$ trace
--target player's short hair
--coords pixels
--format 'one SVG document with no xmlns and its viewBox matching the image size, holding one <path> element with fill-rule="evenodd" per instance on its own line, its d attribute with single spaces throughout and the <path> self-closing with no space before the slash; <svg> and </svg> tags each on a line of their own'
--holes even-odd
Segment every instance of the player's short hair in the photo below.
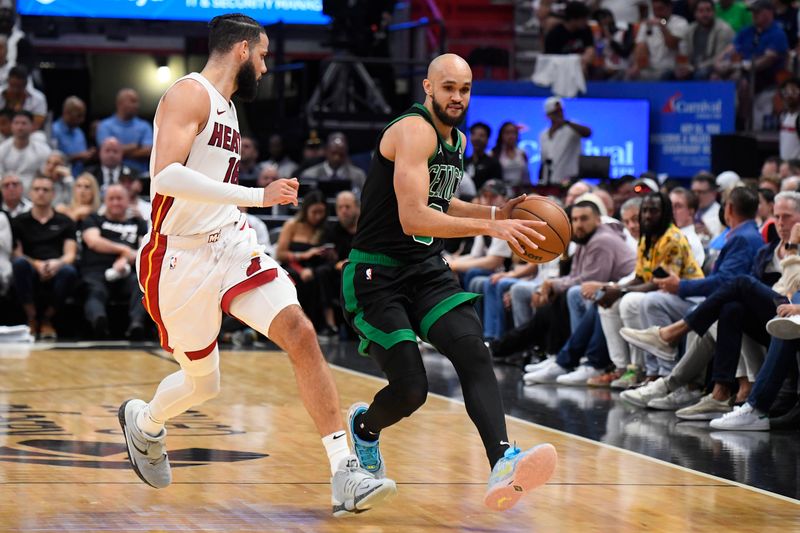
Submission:
<svg viewBox="0 0 800 533">
<path fill-rule="evenodd" d="M 238 13 L 232 13 L 218 16 L 213 18 L 209 24 L 209 32 L 208 45 L 210 54 L 219 53 L 225 53 L 231 50 L 234 45 L 242 41 L 247 41 L 252 45 L 259 40 L 261 34 L 265 32 L 264 28 L 254 19 L 246 15 Z"/>
</svg>

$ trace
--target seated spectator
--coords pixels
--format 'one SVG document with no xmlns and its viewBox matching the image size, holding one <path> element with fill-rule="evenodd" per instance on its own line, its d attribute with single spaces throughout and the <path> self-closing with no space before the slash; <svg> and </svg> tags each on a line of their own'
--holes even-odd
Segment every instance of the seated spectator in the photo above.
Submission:
<svg viewBox="0 0 800 533">
<path fill-rule="evenodd" d="M 41 177 L 33 179 L 30 194 L 33 204 L 31 211 L 19 215 L 13 221 L 14 233 L 18 241 L 13 262 L 13 274 L 17 297 L 23 308 L 32 334 L 44 339 L 55 339 L 56 333 L 51 320 L 73 292 L 78 276 L 73 264 L 76 258 L 77 248 L 75 224 L 71 219 L 53 210 L 52 205 L 54 190 L 51 180 Z"/>
<path fill-rule="evenodd" d="M 634 61 L 628 71 L 628 79 L 659 80 L 670 78 L 675 70 L 677 56 L 680 44 L 687 32 L 689 26 L 686 19 L 672 13 L 672 2 L 668 0 L 652 0 L 652 9 L 653 17 L 643 22 L 640 27 L 636 40 L 637 44 L 634 53 Z"/>
<path fill-rule="evenodd" d="M 130 197 L 130 203 L 128 209 L 128 217 L 136 217 L 141 218 L 151 224 L 152 203 L 141 196 L 143 188 L 141 180 L 135 175 L 121 173 L 119 184 L 123 186 L 128 192 Z"/>
<path fill-rule="evenodd" d="M 582 298 L 581 283 L 596 281 L 601 283 L 616 282 L 632 272 L 636 264 L 636 255 L 625 243 L 621 225 L 603 224 L 597 204 L 589 201 L 580 201 L 572 207 L 571 215 L 573 231 L 573 241 L 579 245 L 573 259 L 569 275 L 549 280 L 545 280 L 533 298 L 533 305 L 538 308 L 550 302 L 559 294 L 565 294 L 569 311 L 570 330 L 575 332 L 591 304 Z M 608 361 L 598 367 L 587 366 L 578 368 L 578 360 L 567 360 L 555 361 L 523 376 L 526 384 L 554 382 L 560 376 L 576 373 L 568 378 L 571 384 L 576 380 L 584 383 L 589 379 L 603 374 Z"/>
<path fill-rule="evenodd" d="M 0 192 L 2 195 L 2 204 L 0 204 L 0 209 L 6 212 L 13 218 L 24 212 L 30 211 L 32 204 L 30 200 L 24 196 L 23 182 L 16 174 L 12 173 L 5 174 L 0 182 Z"/>
<path fill-rule="evenodd" d="M 364 171 L 349 162 L 349 156 L 347 140 L 343 133 L 332 133 L 328 138 L 325 150 L 325 161 L 312 166 L 303 172 L 300 178 L 302 182 L 309 181 L 313 184 L 343 180 L 349 181 L 353 189 L 360 191 L 363 187 L 366 177 Z"/>
<path fill-rule="evenodd" d="M 742 0 L 718 0 L 716 7 L 716 17 L 725 22 L 737 33 L 745 27 L 752 25 L 753 21 L 752 15 L 748 7 L 747 3 Z"/>
<path fill-rule="evenodd" d="M 499 162 L 491 153 L 487 152 L 488 142 L 491 135 L 491 128 L 483 122 L 476 122 L 470 128 L 470 141 L 472 148 L 471 154 L 465 158 L 464 165 L 464 177 L 469 176 L 472 180 L 474 191 L 464 191 L 463 185 L 459 190 L 459 194 L 471 192 L 472 197 L 476 196 L 477 190 L 481 188 L 485 182 L 491 179 L 503 181 L 503 173 L 502 168 Z"/>
<path fill-rule="evenodd" d="M 13 119 L 14 111 L 7 108 L 2 108 L 4 109 L 0 109 L 0 142 L 4 141 L 8 139 L 12 136 L 11 126 Z"/>
<path fill-rule="evenodd" d="M 697 235 L 694 224 L 694 219 L 698 206 L 698 202 L 696 196 L 689 190 L 679 187 L 672 190 L 669 195 L 672 207 L 674 222 L 687 239 L 689 244 L 694 258 L 698 265 L 703 265 L 705 260 L 705 251 L 700 237 Z"/>
<path fill-rule="evenodd" d="M 12 137 L 0 143 L 0 173 L 15 172 L 21 179 L 27 192 L 35 174 L 40 170 L 52 149 L 43 142 L 32 138 L 33 118 L 29 111 L 16 111 L 12 123 Z"/>
<path fill-rule="evenodd" d="M 66 215 L 76 223 L 80 223 L 89 216 L 97 212 L 100 207 L 100 192 L 96 181 L 92 175 L 87 173 L 84 173 L 76 178 L 72 190 L 72 196 L 68 203 L 57 204 L 54 209 L 59 213 Z"/>
<path fill-rule="evenodd" d="M 120 185 L 111 185 L 106 192 L 104 203 L 104 215 L 93 214 L 82 222 L 82 241 L 84 245 L 80 263 L 81 276 L 88 289 L 87 297 L 84 308 L 87 319 L 91 325 L 95 338 L 104 339 L 109 337 L 107 305 L 110 297 L 124 298 L 129 301 L 128 313 L 129 323 L 125 337 L 134 340 L 139 340 L 144 337 L 147 312 L 141 302 L 142 296 L 134 267 L 141 238 L 147 233 L 147 224 L 140 218 L 127 216 L 129 193 Z"/>
<path fill-rule="evenodd" d="M 779 138 L 780 159 L 787 160 L 795 160 L 800 158 L 800 130 L 797 126 L 800 119 L 800 79 L 796 78 L 791 78 L 784 81 L 781 85 L 781 95 L 783 107 L 783 111 L 781 115 L 781 124 Z M 778 175 L 778 170 L 780 163 L 778 162 L 774 175 Z M 766 174 L 762 167 L 762 175 L 773 175 L 771 174 Z M 773 171 L 770 167 L 769 172 Z"/>
<path fill-rule="evenodd" d="M 792 175 L 782 180 L 781 185 L 781 192 L 792 192 L 800 190 L 800 176 L 796 175 Z"/>
<path fill-rule="evenodd" d="M 295 171 L 296 175 L 301 176 L 305 170 L 324 161 L 325 159 L 325 149 L 315 129 L 310 132 L 309 138 L 305 142 L 303 147 L 302 158 L 300 163 Z"/>
<path fill-rule="evenodd" d="M 315 273 L 315 269 L 329 262 L 332 248 L 323 246 L 322 241 L 327 211 L 327 204 L 324 194 L 315 189 L 304 196 L 300 209 L 295 217 L 284 223 L 277 245 L 276 256 L 296 284 L 299 303 L 321 336 L 328 337 L 335 335 L 335 324 L 326 323 L 326 310 L 320 301 L 320 282 Z"/>
<path fill-rule="evenodd" d="M 99 155 L 99 164 L 88 168 L 87 171 L 94 176 L 100 188 L 102 194 L 109 185 L 119 183 L 123 177 L 135 178 L 139 173 L 127 165 L 123 163 L 123 149 L 122 145 L 118 139 L 114 137 L 109 137 L 104 140 L 100 146 Z"/>
<path fill-rule="evenodd" d="M 760 175 L 762 180 L 765 177 L 779 177 L 779 169 L 782 162 L 782 158 L 778 156 L 768 156 L 764 161 L 762 165 L 761 171 Z M 798 88 L 800 88 L 800 83 L 798 83 Z M 798 96 L 800 96 L 800 92 L 798 92 Z"/>
<path fill-rule="evenodd" d="M 242 136 L 240 146 L 240 162 L 238 179 L 238 183 L 243 186 L 254 187 L 256 184 L 260 167 L 258 163 L 259 159 L 259 154 L 258 143 L 253 137 L 247 136 Z"/>
<path fill-rule="evenodd" d="M 566 4 L 563 16 L 563 21 L 548 31 L 545 37 L 544 50 L 546 54 L 556 54 L 560 55 L 573 54 L 581 55 L 581 62 L 584 72 L 587 73 L 589 67 L 593 62 L 595 54 L 593 34 L 587 25 L 590 13 L 588 8 L 583 2 L 571 1 Z"/>
<path fill-rule="evenodd" d="M 593 191 L 594 187 L 589 182 L 581 180 L 576 182 L 568 188 L 564 202 L 564 206 L 567 207 L 574 205 L 577 199 L 585 194 Z"/>
<path fill-rule="evenodd" d="M 16 112 L 23 111 L 30 113 L 34 130 L 41 130 L 48 113 L 47 102 L 45 95 L 28 83 L 28 70 L 22 66 L 17 66 L 10 69 L 6 85 L 0 88 L 0 109 L 7 108 Z"/>
<path fill-rule="evenodd" d="M 139 105 L 139 95 L 134 89 L 126 88 L 119 91 L 116 98 L 116 110 L 115 114 L 101 121 L 97 127 L 96 144 L 101 147 L 105 140 L 114 136 L 121 144 L 124 157 L 124 164 L 130 167 L 137 173 L 147 172 L 153 139 L 153 132 L 150 123 L 138 117 Z"/>
<path fill-rule="evenodd" d="M 8 77 L 11 69 L 16 65 L 8 60 L 8 38 L 6 35 L 0 34 L 0 85 L 6 85 L 8 81 Z"/>
<path fill-rule="evenodd" d="M 289 158 L 285 151 L 283 138 L 278 134 L 272 134 L 269 139 L 269 158 L 266 163 L 277 165 L 279 177 L 284 178 L 288 178 L 297 177 L 298 164 Z"/>
<path fill-rule="evenodd" d="M 595 40 L 596 56 L 593 78 L 603 80 L 611 79 L 618 80 L 623 78 L 629 66 L 629 59 L 635 47 L 635 32 L 628 24 L 619 28 L 611 11 L 607 9 L 597 9 L 594 14 L 594 18 L 597 23 L 600 35 Z"/>
<path fill-rule="evenodd" d="M 689 79 L 702 80 L 709 79 L 713 71 L 716 58 L 733 42 L 735 33 L 727 23 L 715 18 L 714 4 L 712 0 L 698 0 L 694 7 L 695 22 L 690 25 L 685 38 L 681 41 L 682 53 L 687 62 L 679 62 L 676 67 L 675 74 L 676 79 Z"/>
<path fill-rule="evenodd" d="M 55 193 L 53 206 L 66 203 L 70 201 L 72 197 L 72 190 L 75 181 L 70 168 L 67 164 L 67 159 L 65 154 L 58 150 L 53 150 L 48 156 L 40 171 L 40 175 L 51 179 L 53 182 Z"/>
<path fill-rule="evenodd" d="M 716 179 L 709 173 L 701 172 L 692 179 L 691 186 L 691 191 L 696 197 L 698 202 L 698 206 L 695 216 L 695 226 L 697 233 L 705 238 L 706 242 L 720 234 L 722 231 L 722 224 L 719 217 L 720 205 L 717 201 L 717 194 Z"/>
<path fill-rule="evenodd" d="M 581 139 L 592 136 L 592 130 L 585 126 L 566 120 L 562 100 L 557 97 L 550 97 L 545 101 L 544 110 L 550 122 L 550 126 L 539 134 L 539 139 L 541 154 L 540 183 L 552 185 L 564 184 L 579 174 L 579 160 L 581 152 Z M 527 170 L 527 159 L 525 169 Z"/>
<path fill-rule="evenodd" d="M 758 189 L 764 189 L 769 190 L 776 194 L 780 192 L 781 184 L 781 180 L 776 176 L 762 176 L 758 183 Z"/>
<path fill-rule="evenodd" d="M 85 164 L 96 157 L 96 149 L 88 147 L 85 135 L 81 127 L 85 120 L 86 106 L 84 102 L 76 96 L 70 96 L 65 99 L 62 109 L 62 116 L 52 124 L 52 135 L 56 148 L 66 154 L 72 167 L 72 175 L 76 176 L 82 173 Z"/>
<path fill-rule="evenodd" d="M 518 126 L 512 122 L 505 122 L 500 126 L 496 144 L 491 153 L 491 155 L 497 159 L 502 169 L 503 182 L 512 187 L 528 187 L 531 185 L 527 154 L 519 146 L 519 133 Z"/>
<path fill-rule="evenodd" d="M 659 317 L 650 317 L 644 310 L 644 301 L 647 294 L 656 292 L 658 288 L 654 281 L 653 273 L 659 267 L 669 272 L 674 272 L 683 279 L 695 279 L 704 277 L 701 268 L 695 261 L 686 238 L 674 224 L 671 203 L 666 195 L 654 191 L 644 196 L 640 210 L 640 227 L 641 237 L 636 259 L 635 278 L 625 283 L 616 284 L 600 283 L 584 283 L 581 289 L 583 294 L 600 296 L 595 303 L 600 306 L 599 313 L 603 332 L 607 341 L 610 359 L 617 365 L 617 370 L 627 369 L 623 375 L 610 386 L 617 388 L 628 388 L 642 382 L 645 359 L 639 352 L 631 352 L 627 344 L 620 336 L 619 331 L 624 325 L 642 323 Z M 650 371 L 658 373 L 658 361 L 650 360 Z M 688 307 L 688 303 L 675 300 L 674 304 L 679 307 Z"/>
</svg>

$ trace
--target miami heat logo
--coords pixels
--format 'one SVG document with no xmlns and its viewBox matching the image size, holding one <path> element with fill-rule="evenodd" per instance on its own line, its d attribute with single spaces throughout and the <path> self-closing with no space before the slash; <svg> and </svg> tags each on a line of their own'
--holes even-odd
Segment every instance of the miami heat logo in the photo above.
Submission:
<svg viewBox="0 0 800 533">
<path fill-rule="evenodd" d="M 260 257 L 257 256 L 252 258 L 248 267 L 247 266 L 246 275 L 249 277 L 261 270 Z"/>
</svg>

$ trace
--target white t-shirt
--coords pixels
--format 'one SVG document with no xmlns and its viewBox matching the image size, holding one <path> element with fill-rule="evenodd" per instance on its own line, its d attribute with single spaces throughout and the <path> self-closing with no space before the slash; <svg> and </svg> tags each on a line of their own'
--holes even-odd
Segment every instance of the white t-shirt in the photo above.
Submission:
<svg viewBox="0 0 800 533">
<path fill-rule="evenodd" d="M 663 33 L 659 27 L 642 24 L 637 35 L 636 43 L 647 43 L 649 58 L 649 67 L 656 70 L 671 70 L 675 68 L 678 49 L 672 50 L 666 46 Z M 689 24 L 683 17 L 676 15 L 672 15 L 669 19 L 666 26 L 669 32 L 674 36 L 680 39 L 684 39 L 689 29 Z"/>
<path fill-rule="evenodd" d="M 601 0 L 601 7 L 610 10 L 614 16 L 615 22 L 624 22 L 630 25 L 640 21 L 639 5 L 642 4 L 647 5 L 648 3 L 642 0 Z"/>
<path fill-rule="evenodd" d="M 798 113 L 787 113 L 783 115 L 779 137 L 779 148 L 781 160 L 787 160 L 800 158 L 800 140 L 796 128 Z"/>
<path fill-rule="evenodd" d="M 15 148 L 13 136 L 0 144 L 0 174 L 4 174 L 8 172 L 14 172 L 18 174 L 22 182 L 26 195 L 29 191 L 33 177 L 40 171 L 52 149 L 46 144 L 30 138 L 29 144 L 22 150 Z"/>
<path fill-rule="evenodd" d="M 555 131 L 552 138 L 549 134 L 549 127 L 542 131 L 540 135 L 541 160 L 543 168 L 541 184 L 560 184 L 578 175 L 579 167 L 579 159 L 581 152 L 581 138 L 573 128 L 567 125 L 563 125 Z"/>
<path fill-rule="evenodd" d="M 492 238 L 488 248 L 482 235 L 474 238 L 472 247 L 469 256 L 477 258 L 488 256 L 497 256 L 505 258 L 511 258 L 512 252 L 507 242 L 504 240 L 496 238 Z"/>
<path fill-rule="evenodd" d="M 705 251 L 703 247 L 702 242 L 696 232 L 694 225 L 692 224 L 679 229 L 684 235 L 686 237 L 691 249 L 693 255 L 698 265 L 702 266 L 705 260 Z"/>
<path fill-rule="evenodd" d="M 30 86 L 26 88 L 27 94 L 22 106 L 23 110 L 28 111 L 34 115 L 46 116 L 48 111 L 46 97 L 42 92 Z M 4 93 L 8 88 L 7 85 L 0 88 L 0 109 L 7 107 Z"/>
</svg>

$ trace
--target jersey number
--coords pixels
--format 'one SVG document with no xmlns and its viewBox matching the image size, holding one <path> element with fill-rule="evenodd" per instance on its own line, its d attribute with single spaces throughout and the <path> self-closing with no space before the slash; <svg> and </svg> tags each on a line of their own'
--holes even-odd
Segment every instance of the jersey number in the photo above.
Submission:
<svg viewBox="0 0 800 533">
<path fill-rule="evenodd" d="M 415 242 L 428 246 L 430 246 L 433 242 L 433 238 L 428 236 L 416 236 L 416 235 L 412 237 Z M 435 203 L 431 203 L 428 207 L 443 212 L 443 210 L 441 206 Z"/>
<path fill-rule="evenodd" d="M 240 167 L 240 160 L 234 156 L 229 159 L 229 165 L 225 177 L 223 181 L 226 183 L 238 184 L 239 171 Z"/>
</svg>

